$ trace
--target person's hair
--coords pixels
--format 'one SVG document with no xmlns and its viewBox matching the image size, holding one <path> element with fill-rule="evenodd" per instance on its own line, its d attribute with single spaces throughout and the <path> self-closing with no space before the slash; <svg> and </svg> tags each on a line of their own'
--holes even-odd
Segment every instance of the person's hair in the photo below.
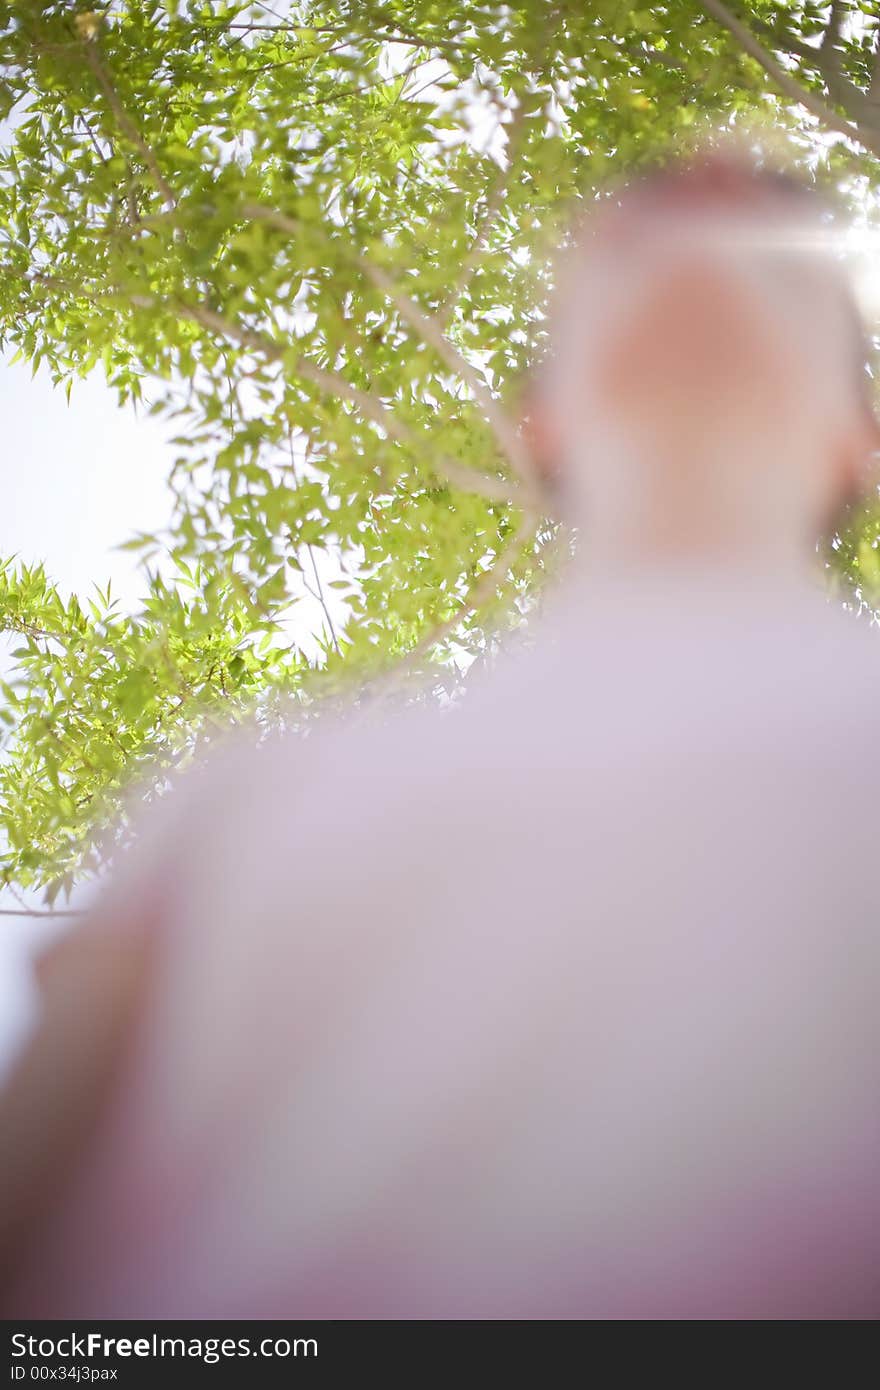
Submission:
<svg viewBox="0 0 880 1390">
<path fill-rule="evenodd" d="M 643 167 L 627 181 L 610 187 L 591 200 L 564 256 L 575 269 L 579 258 L 600 250 L 608 254 L 625 254 L 642 235 L 650 236 L 658 218 L 717 212 L 722 220 L 746 214 L 786 217 L 828 235 L 829 245 L 834 228 L 846 217 L 834 199 L 797 174 L 757 160 L 752 153 L 739 148 L 704 147 L 683 159 Z M 857 394 L 876 429 L 875 416 L 868 365 L 872 350 L 870 338 L 849 277 L 841 270 L 835 277 L 852 331 L 852 358 Z M 536 464 L 550 484 L 557 478 L 557 461 L 536 457 Z M 828 272 L 834 276 L 835 266 L 828 251 Z"/>
<path fill-rule="evenodd" d="M 634 213 L 639 215 L 671 209 L 680 212 L 688 207 L 713 208 L 732 214 L 745 209 L 772 210 L 786 205 L 814 216 L 834 211 L 833 205 L 810 184 L 790 172 L 749 161 L 740 154 L 707 150 L 691 155 L 689 159 L 645 167 L 616 192 L 617 224 L 625 226 L 628 215 Z"/>
<path fill-rule="evenodd" d="M 746 212 L 758 215 L 788 212 L 806 222 L 825 223 L 829 231 L 841 219 L 842 211 L 832 196 L 789 171 L 751 161 L 741 154 L 715 150 L 704 150 L 679 163 L 651 167 L 623 190 L 613 216 L 613 234 L 619 241 L 626 238 L 629 229 L 646 225 L 645 219 L 671 211 L 680 216 L 690 209 L 703 213 L 716 211 L 724 217 Z M 859 393 L 868 412 L 874 413 L 867 367 L 871 353 L 870 339 L 851 284 L 843 272 L 837 277 L 847 316 L 852 325 L 853 354 Z"/>
</svg>

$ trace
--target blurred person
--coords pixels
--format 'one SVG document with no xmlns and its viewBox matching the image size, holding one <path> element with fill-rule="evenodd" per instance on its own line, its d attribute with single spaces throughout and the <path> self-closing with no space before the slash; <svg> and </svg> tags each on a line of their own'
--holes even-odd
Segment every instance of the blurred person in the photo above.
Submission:
<svg viewBox="0 0 880 1390">
<path fill-rule="evenodd" d="M 816 542 L 843 505 L 867 487 L 878 433 L 868 404 L 862 327 L 831 249 L 825 211 L 802 186 L 729 155 L 706 154 L 617 190 L 589 215 L 560 267 L 549 354 L 531 389 L 528 428 L 534 454 L 582 539 L 530 649 L 511 652 L 451 715 L 415 707 L 378 726 L 328 720 L 308 739 L 242 736 L 162 801 L 93 918 L 44 962 L 45 1015 L 2 1101 L 0 1189 L 8 1264 L 5 1311 L 29 1317 L 568 1318 L 872 1318 L 880 1312 L 880 1115 L 877 1108 L 880 873 L 874 829 L 878 635 L 823 599 Z"/>
</svg>

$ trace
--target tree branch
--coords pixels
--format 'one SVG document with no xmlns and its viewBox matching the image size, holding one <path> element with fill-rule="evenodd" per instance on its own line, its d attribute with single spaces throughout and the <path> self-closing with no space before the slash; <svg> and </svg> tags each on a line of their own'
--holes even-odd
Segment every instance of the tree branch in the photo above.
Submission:
<svg viewBox="0 0 880 1390">
<path fill-rule="evenodd" d="M 445 364 L 468 384 L 511 468 L 525 484 L 535 484 L 534 473 L 528 452 L 513 423 L 494 398 L 481 374 L 445 336 L 439 319 L 429 315 L 397 286 L 384 270 L 370 262 L 354 248 L 344 248 L 344 253 L 374 285 L 387 296 L 403 318 L 414 328 L 425 343 L 433 347 Z M 297 370 L 312 382 L 349 400 L 400 442 L 404 442 L 400 424 L 376 398 L 352 386 L 342 378 L 301 360 Z M 285 350 L 263 335 L 231 325 L 205 306 L 196 309 L 186 306 L 185 313 L 246 347 L 274 357 L 281 357 Z M 300 233 L 301 225 L 296 219 L 276 209 L 248 202 L 242 209 L 243 217 L 268 224 L 294 237 Z M 142 218 L 139 226 L 148 228 L 167 218 L 167 213 L 158 218 Z M 518 499 L 518 505 L 537 506 L 537 497 Z M 485 243 L 479 237 L 472 248 L 479 256 Z M 457 477 L 469 476 L 469 470 L 459 470 L 452 464 Z M 493 486 L 492 496 L 495 501 L 504 499 Z M 503 200 L 503 182 L 499 189 L 499 205 Z M 487 237 L 491 229 L 483 227 Z M 505 495 L 513 501 L 509 489 Z"/>
<path fill-rule="evenodd" d="M 176 204 L 176 198 L 170 186 L 163 175 L 155 155 L 140 133 L 136 125 L 125 109 L 110 76 L 99 55 L 96 38 L 92 37 L 83 40 L 83 48 L 87 62 L 93 73 L 122 132 L 141 155 L 158 190 L 166 203 L 173 208 Z"/>
<path fill-rule="evenodd" d="M 403 446 L 416 448 L 421 444 L 418 435 L 406 425 L 377 397 L 354 386 L 339 374 L 319 367 L 303 358 L 298 358 L 293 368 L 296 373 L 330 396 L 350 402 L 366 417 L 381 427 L 388 436 Z M 452 485 L 485 497 L 489 500 L 515 505 L 531 511 L 536 510 L 536 500 L 520 485 L 506 482 L 463 466 L 443 454 L 435 459 L 438 470 Z M 290 351 L 268 336 L 241 326 L 203 305 L 191 305 L 175 300 L 174 307 L 178 313 L 272 361 L 284 361 Z"/>
<path fill-rule="evenodd" d="M 401 665 L 404 670 L 431 648 L 451 634 L 470 613 L 478 613 L 495 595 L 498 589 L 505 581 L 512 565 L 529 538 L 534 538 L 534 518 L 524 515 L 511 538 L 500 552 L 491 566 L 477 579 L 463 603 L 450 617 L 427 631 L 419 641 Z"/>
<path fill-rule="evenodd" d="M 521 497 L 517 504 L 534 511 L 539 505 L 540 490 L 529 453 L 513 422 L 492 394 L 480 373 L 445 336 L 438 321 L 428 314 L 396 285 L 384 269 L 372 263 L 353 247 L 345 253 L 373 285 L 384 293 L 401 316 L 438 355 L 446 366 L 466 382 L 480 407 L 502 453 L 528 495 Z M 296 220 L 279 211 L 248 203 L 243 209 L 244 216 L 265 222 L 295 237 L 301 229 Z M 375 420 L 375 397 L 365 397 L 370 402 Z M 377 420 L 388 429 L 387 420 Z"/>
<path fill-rule="evenodd" d="M 727 7 L 721 0 L 700 0 L 703 9 L 735 38 L 745 53 L 759 63 L 780 91 L 790 99 L 802 106 L 829 128 L 837 131 L 853 141 L 867 148 L 873 148 L 859 128 L 840 116 L 821 98 L 806 88 L 780 65 L 755 36 Z"/>
<path fill-rule="evenodd" d="M 845 0 L 831 0 L 829 17 L 819 50 L 821 54 L 831 56 L 825 61 L 837 62 L 837 55 L 836 51 L 840 40 L 843 20 L 850 7 Z"/>
<path fill-rule="evenodd" d="M 821 74 L 830 97 L 848 116 L 859 132 L 860 142 L 874 153 L 880 153 L 880 81 L 878 77 L 878 51 L 876 46 L 872 78 L 867 91 L 860 89 L 845 73 L 842 66 L 841 34 L 843 21 L 851 6 L 845 1 L 833 5 L 822 40 L 818 46 L 808 44 L 789 33 L 757 19 L 753 19 L 753 29 L 767 39 L 776 48 L 798 58 Z M 877 37 L 880 42 L 880 28 Z"/>
<path fill-rule="evenodd" d="M 873 126 L 880 126 L 880 24 L 878 24 L 876 35 L 871 79 L 864 101 L 869 123 Z"/>
<path fill-rule="evenodd" d="M 820 48 L 805 42 L 786 32 L 782 32 L 770 24 L 756 18 L 752 21 L 754 31 L 773 43 L 773 46 L 783 50 L 790 55 L 794 55 L 816 66 L 820 66 Z"/>
<path fill-rule="evenodd" d="M 394 283 L 382 268 L 363 262 L 364 274 L 375 286 L 383 291 L 405 321 L 411 325 L 425 343 L 432 347 L 447 367 L 461 377 L 470 388 L 476 401 L 481 407 L 498 445 L 516 475 L 527 485 L 532 479 L 532 466 L 528 452 L 512 421 L 493 396 L 479 372 L 444 335 L 438 323 L 400 289 Z"/>
<path fill-rule="evenodd" d="M 849 6 L 841 0 L 832 0 L 828 22 L 817 53 L 818 65 L 825 80 L 828 92 L 833 101 L 854 114 L 858 122 L 864 103 L 864 94 L 848 80 L 842 70 L 840 45 L 842 25 Z"/>
<path fill-rule="evenodd" d="M 401 420 L 377 397 L 354 386 L 339 374 L 322 368 L 300 356 L 296 361 L 292 370 L 330 396 L 347 401 L 356 406 L 364 416 L 380 426 L 388 436 L 403 446 L 418 451 L 424 447 L 418 434 Z M 515 506 L 535 515 L 542 511 L 540 492 L 536 494 L 520 482 L 508 481 L 462 465 L 446 454 L 433 454 L 432 465 L 447 483 L 463 491 L 473 493 L 493 502 Z M 204 305 L 194 305 L 175 299 L 170 302 L 174 312 L 272 361 L 289 360 L 290 350 L 267 335 L 240 325 Z M 37 271 L 28 281 L 100 302 L 119 302 L 120 298 L 137 308 L 155 308 L 158 302 L 156 296 L 115 290 L 102 293 L 87 290 L 83 287 Z"/>
</svg>

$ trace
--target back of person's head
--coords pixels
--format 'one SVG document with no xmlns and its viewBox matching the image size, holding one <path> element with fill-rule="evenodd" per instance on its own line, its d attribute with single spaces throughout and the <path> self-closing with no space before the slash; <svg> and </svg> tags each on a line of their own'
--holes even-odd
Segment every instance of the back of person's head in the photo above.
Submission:
<svg viewBox="0 0 880 1390">
<path fill-rule="evenodd" d="M 560 258 L 549 322 L 550 353 L 538 373 L 530 398 L 530 429 L 538 463 L 581 519 L 613 527 L 644 505 L 657 525 L 664 515 L 672 530 L 696 507 L 704 523 L 722 510 L 732 525 L 786 527 L 802 541 L 813 540 L 841 504 L 863 490 L 877 433 L 869 396 L 866 333 L 840 256 L 839 215 L 810 185 L 738 148 L 706 148 L 687 159 L 643 174 L 593 200 Z"/>
</svg>

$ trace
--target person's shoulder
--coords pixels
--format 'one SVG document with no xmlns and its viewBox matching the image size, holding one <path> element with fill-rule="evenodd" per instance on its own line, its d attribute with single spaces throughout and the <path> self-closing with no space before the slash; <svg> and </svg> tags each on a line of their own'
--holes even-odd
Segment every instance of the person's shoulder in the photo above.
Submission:
<svg viewBox="0 0 880 1390">
<path fill-rule="evenodd" d="M 796 672 L 803 672 L 803 695 L 813 703 L 826 708 L 832 714 L 839 709 L 845 710 L 848 724 L 867 721 L 873 724 L 880 718 L 880 626 L 870 609 L 828 601 L 811 621 L 804 619 L 792 628 L 791 640 L 797 654 Z"/>
<path fill-rule="evenodd" d="M 133 832 L 142 856 L 161 852 L 168 858 L 189 859 L 206 839 L 225 838 L 224 827 L 243 830 L 266 822 L 266 814 L 291 825 L 301 817 L 314 821 L 324 804 L 331 805 L 338 826 L 366 799 L 378 802 L 392 785 L 425 776 L 430 765 L 440 766 L 456 740 L 453 730 L 459 726 L 458 714 L 426 701 L 410 706 L 377 700 L 369 705 L 339 705 L 304 719 L 288 718 L 268 730 L 250 719 L 205 744 L 194 757 L 144 794 L 135 788 L 131 796 Z"/>
</svg>

